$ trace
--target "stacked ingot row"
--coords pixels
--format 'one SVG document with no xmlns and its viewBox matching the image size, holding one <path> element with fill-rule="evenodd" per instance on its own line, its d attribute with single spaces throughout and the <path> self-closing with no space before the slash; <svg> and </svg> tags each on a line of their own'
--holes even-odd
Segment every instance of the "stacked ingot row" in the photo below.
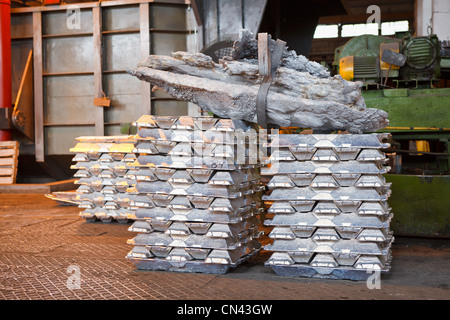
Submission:
<svg viewBox="0 0 450 320">
<path fill-rule="evenodd" d="M 143 116 L 133 124 L 138 127 L 136 151 L 138 155 L 135 165 L 138 169 L 135 176 L 137 184 L 127 192 L 136 196 L 133 205 L 134 212 L 129 218 L 135 221 L 129 230 L 138 234 L 127 242 L 133 246 L 127 257 L 139 269 L 223 274 L 260 250 L 261 246 L 257 239 L 260 233 L 258 227 L 262 225 L 257 217 L 262 207 L 259 172 L 255 156 L 249 155 L 250 146 L 256 147 L 256 137 L 243 141 L 233 138 L 237 135 L 248 133 L 251 129 L 244 122 L 206 117 L 183 117 Z M 237 162 L 238 152 L 241 156 Z"/>
<path fill-rule="evenodd" d="M 267 212 L 274 218 L 266 220 L 264 224 L 273 228 L 269 235 L 273 242 L 264 248 L 273 252 L 266 263 L 279 275 L 358 280 L 364 280 L 376 271 L 382 273 L 389 272 L 393 237 L 389 227 L 392 216 L 387 200 L 390 194 L 390 184 L 386 182 L 383 176 L 389 169 L 385 164 L 387 160 L 381 149 L 388 147 L 383 141 L 385 134 L 282 134 L 271 136 L 270 146 L 272 150 L 269 166 L 262 168 L 261 175 L 271 179 L 268 183 L 269 192 L 262 197 L 270 207 Z"/>
<path fill-rule="evenodd" d="M 73 177 L 78 178 L 74 183 L 80 185 L 76 191 L 76 200 L 79 204 L 79 208 L 85 209 L 79 215 L 89 222 L 99 221 L 106 222 L 117 221 L 121 223 L 127 223 L 129 212 L 128 208 L 133 196 L 126 193 L 127 189 L 135 184 L 133 172 L 135 169 L 131 164 L 136 160 L 136 156 L 133 152 L 136 142 L 132 136 L 84 136 L 76 139 L 78 142 L 70 151 L 76 153 L 73 159 L 76 163 L 70 168 L 77 170 Z"/>
</svg>

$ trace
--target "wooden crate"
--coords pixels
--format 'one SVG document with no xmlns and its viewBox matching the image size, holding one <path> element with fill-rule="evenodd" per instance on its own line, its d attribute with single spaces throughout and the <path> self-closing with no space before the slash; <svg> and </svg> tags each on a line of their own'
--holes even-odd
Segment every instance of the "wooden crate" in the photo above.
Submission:
<svg viewBox="0 0 450 320">
<path fill-rule="evenodd" d="M 17 168 L 18 164 L 19 146 L 19 142 L 15 141 L 0 141 L 0 184 L 14 184 L 16 181 Z"/>
</svg>

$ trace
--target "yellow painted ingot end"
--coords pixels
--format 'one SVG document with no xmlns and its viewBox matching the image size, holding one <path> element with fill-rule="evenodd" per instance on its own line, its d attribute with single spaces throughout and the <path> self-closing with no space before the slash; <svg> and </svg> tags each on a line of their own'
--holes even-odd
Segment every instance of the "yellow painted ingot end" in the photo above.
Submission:
<svg viewBox="0 0 450 320">
<path fill-rule="evenodd" d="M 346 56 L 348 57 L 341 58 L 339 62 L 339 73 L 342 77 L 344 79 L 350 81 L 352 81 L 354 77 L 354 56 Z"/>
<path fill-rule="evenodd" d="M 127 218 L 131 220 L 135 220 L 137 219 L 135 213 L 128 213 L 126 216 Z"/>
<path fill-rule="evenodd" d="M 77 143 L 74 147 L 69 150 L 70 152 L 81 153 L 96 153 L 98 152 L 100 148 L 97 144 L 93 143 Z"/>
<path fill-rule="evenodd" d="M 128 164 L 131 166 L 137 167 L 142 166 L 138 161 L 137 159 L 133 162 Z"/>
<path fill-rule="evenodd" d="M 145 124 L 157 127 L 155 120 L 153 115 L 142 115 L 138 120 L 134 122 L 134 124 L 139 126 L 141 124 Z"/>
<path fill-rule="evenodd" d="M 118 144 L 114 144 L 109 147 L 109 152 L 114 153 L 132 153 L 132 151 L 134 148 L 134 144 L 132 143 L 122 143 Z"/>
<path fill-rule="evenodd" d="M 134 194 L 139 192 L 138 191 L 136 187 L 137 186 L 134 186 L 127 188 L 126 191 L 128 193 Z"/>
</svg>

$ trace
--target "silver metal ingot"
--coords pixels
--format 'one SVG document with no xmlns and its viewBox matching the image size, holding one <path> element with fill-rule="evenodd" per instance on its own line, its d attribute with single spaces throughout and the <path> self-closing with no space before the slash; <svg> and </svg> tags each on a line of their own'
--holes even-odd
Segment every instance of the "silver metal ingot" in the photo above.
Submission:
<svg viewBox="0 0 450 320">
<path fill-rule="evenodd" d="M 134 221 L 134 222 L 128 229 L 128 231 L 140 233 L 149 233 L 154 231 L 154 228 L 146 221 Z"/>
<path fill-rule="evenodd" d="M 196 182 L 208 182 L 210 178 L 215 171 L 210 169 L 186 169 L 186 170 Z"/>
<path fill-rule="evenodd" d="M 235 164 L 232 160 L 224 158 L 203 157 L 191 156 L 182 157 L 182 156 L 159 156 L 139 155 L 135 164 L 135 165 L 153 168 L 161 168 L 184 169 L 205 169 L 228 170 L 233 170 L 238 169 L 241 165 L 245 165 L 246 163 L 239 164 Z"/>
<path fill-rule="evenodd" d="M 186 210 L 191 211 L 194 207 L 194 205 L 190 202 L 188 198 L 184 196 L 175 196 L 166 207 L 173 211 L 175 213 L 185 212 Z"/>
<path fill-rule="evenodd" d="M 334 152 L 335 152 L 341 161 L 355 160 L 358 154 L 361 150 L 360 148 L 354 147 L 333 147 Z"/>
<path fill-rule="evenodd" d="M 385 178 L 379 175 L 362 175 L 355 184 L 356 187 L 367 188 L 382 188 L 382 187 L 386 188 L 390 187 L 391 183 L 386 183 Z"/>
<path fill-rule="evenodd" d="M 274 252 L 266 262 L 267 265 L 291 265 L 295 264 L 295 262 L 288 253 L 284 252 Z"/>
<path fill-rule="evenodd" d="M 361 162 L 353 160 L 348 161 L 334 162 L 305 161 L 301 162 L 295 161 L 278 162 L 272 163 L 270 167 L 265 167 L 261 168 L 261 175 L 290 174 L 382 174 L 386 173 L 391 169 L 388 167 L 383 167 L 377 164 L 370 162 Z"/>
<path fill-rule="evenodd" d="M 269 238 L 274 239 L 289 239 L 291 240 L 296 238 L 297 237 L 295 233 L 288 227 L 279 227 L 277 226 L 276 228 L 275 226 L 269 234 Z"/>
<path fill-rule="evenodd" d="M 321 244 L 320 241 L 315 241 L 310 238 L 296 238 L 292 240 L 285 240 L 277 239 L 271 244 L 264 247 L 266 250 L 282 252 L 296 251 L 314 253 L 324 253 L 349 254 L 358 255 L 362 254 L 369 255 L 388 255 L 389 244 L 369 242 L 360 242 L 355 239 L 334 241 L 332 244 Z"/>
<path fill-rule="evenodd" d="M 276 175 L 272 177 L 272 179 L 268 182 L 267 186 L 272 189 L 275 188 L 292 188 L 296 186 L 296 184 L 286 175 Z"/>
<path fill-rule="evenodd" d="M 137 181 L 154 181 L 158 180 L 158 179 L 154 173 L 153 170 L 146 168 L 139 168 L 136 170 L 130 171 L 124 176 L 125 178 Z"/>
<path fill-rule="evenodd" d="M 183 236 L 180 235 L 174 236 L 163 233 L 155 232 L 147 233 L 138 234 L 135 238 L 128 240 L 129 244 L 144 246 L 160 246 L 184 248 L 185 247 L 217 249 L 232 250 L 241 246 L 241 243 L 229 238 L 213 238 L 194 234 Z"/>
<path fill-rule="evenodd" d="M 336 215 L 341 213 L 340 209 L 336 206 L 336 204 L 330 201 L 319 201 L 315 206 L 312 212 L 316 214 L 317 215 Z"/>
<path fill-rule="evenodd" d="M 290 146 L 289 149 L 293 156 L 294 155 L 296 159 L 297 160 L 302 161 L 311 160 L 312 157 L 315 152 L 316 152 L 317 148 L 300 146 Z"/>
<path fill-rule="evenodd" d="M 157 154 L 161 153 L 160 152 L 153 143 L 145 141 L 142 141 L 137 144 L 137 145 L 133 150 L 134 153 Z"/>
<path fill-rule="evenodd" d="M 335 152 L 331 149 L 318 149 L 314 154 L 311 159 L 313 161 L 321 161 L 334 162 L 339 161 L 339 159 Z"/>
<path fill-rule="evenodd" d="M 182 214 L 180 213 L 176 213 L 169 209 L 156 207 L 148 209 L 140 208 L 134 212 L 134 220 L 144 220 L 149 221 L 153 224 L 156 221 L 172 221 L 195 222 L 218 223 L 237 223 L 253 216 L 253 212 L 251 211 L 233 214 L 217 212 L 213 212 L 203 209 L 194 209 L 187 211 Z"/>
<path fill-rule="evenodd" d="M 375 149 L 365 149 L 360 152 L 356 159 L 358 161 L 370 161 L 374 162 L 385 161 L 386 159 L 386 157 L 384 153 L 379 150 Z"/>
<path fill-rule="evenodd" d="M 228 145 L 234 145 L 238 144 L 242 145 L 249 144 L 257 144 L 256 132 L 252 130 L 245 130 L 239 129 L 234 131 L 216 130 L 211 129 L 206 131 L 194 130 L 196 131 L 186 130 L 160 129 L 150 128 L 140 128 L 135 138 L 136 140 L 145 141 L 161 142 L 163 141 L 180 143 L 178 142 L 193 143 L 215 144 Z"/>
<path fill-rule="evenodd" d="M 321 267 L 334 268 L 338 266 L 338 264 L 332 255 L 326 254 L 317 254 L 313 259 L 310 264 L 311 266 L 316 267 Z"/>
<path fill-rule="evenodd" d="M 221 212 L 234 213 L 247 212 L 256 206 L 256 205 L 252 198 L 248 196 L 242 197 L 234 199 L 224 198 L 215 198 L 211 204 L 209 205 L 207 209 L 213 212 Z"/>
<path fill-rule="evenodd" d="M 334 189 L 340 187 L 336 180 L 330 175 L 317 175 L 312 181 L 310 185 L 311 188 L 330 189 Z"/>
<path fill-rule="evenodd" d="M 359 177 L 363 174 L 360 173 L 333 173 L 332 175 L 339 185 L 344 187 L 349 186 L 354 186 Z"/>
<path fill-rule="evenodd" d="M 312 200 L 290 200 L 292 201 L 288 201 L 295 210 L 299 212 L 306 212 L 311 211 L 316 202 L 317 201 Z"/>
<path fill-rule="evenodd" d="M 341 214 L 329 217 L 318 216 L 313 213 L 301 213 L 298 212 L 290 214 L 277 214 L 272 219 L 264 221 L 264 224 L 270 226 L 303 226 L 326 227 L 346 227 L 369 228 L 376 228 L 383 229 L 389 227 L 390 219 L 382 220 L 376 216 L 361 216 L 355 213 L 347 214 Z"/>
<path fill-rule="evenodd" d="M 389 214 L 391 210 L 391 209 L 386 203 L 382 202 L 363 202 L 356 210 L 357 213 L 361 215 L 371 215 L 384 216 Z"/>
<path fill-rule="evenodd" d="M 288 214 L 296 212 L 296 210 L 292 207 L 288 201 L 277 201 L 273 202 L 268 210 L 268 213 L 275 214 Z"/>
<path fill-rule="evenodd" d="M 290 150 L 283 150 L 279 149 L 281 150 L 276 150 L 272 153 L 271 154 L 269 158 L 269 162 L 280 161 L 292 161 L 296 160 L 296 158 L 292 153 Z"/>
<path fill-rule="evenodd" d="M 93 160 L 85 153 L 77 153 L 72 159 L 72 161 L 77 162 L 87 162 Z"/>
<path fill-rule="evenodd" d="M 389 147 L 389 144 L 380 142 L 384 139 L 388 137 L 388 134 L 310 134 L 306 135 L 294 134 L 277 134 L 275 135 L 269 135 L 270 142 L 270 146 L 275 147 L 297 147 L 320 148 L 345 148 L 374 149 L 383 149 Z"/>
<path fill-rule="evenodd" d="M 384 201 L 389 197 L 389 193 L 381 194 L 373 189 L 366 188 L 344 187 L 338 188 L 328 192 L 320 190 L 316 190 L 308 187 L 301 188 L 297 187 L 296 188 L 282 189 L 274 189 L 270 195 L 264 195 L 263 200 L 273 201 L 278 200 L 341 200 L 374 201 Z"/>
<path fill-rule="evenodd" d="M 137 120 L 133 122 L 133 125 L 142 128 L 180 129 L 185 130 L 200 130 L 204 131 L 212 129 L 214 130 L 221 131 L 248 130 L 249 126 L 247 123 L 241 120 L 221 119 L 210 117 L 203 117 L 181 116 L 182 117 L 167 116 L 143 115 Z"/>
</svg>

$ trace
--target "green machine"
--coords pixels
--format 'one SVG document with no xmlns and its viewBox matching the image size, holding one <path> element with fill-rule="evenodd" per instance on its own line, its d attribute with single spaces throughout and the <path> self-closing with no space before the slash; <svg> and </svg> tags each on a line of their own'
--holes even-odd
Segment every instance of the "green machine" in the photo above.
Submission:
<svg viewBox="0 0 450 320">
<path fill-rule="evenodd" d="M 390 226 L 397 235 L 444 237 L 450 237 L 450 88 L 438 88 L 444 81 L 439 81 L 448 73 L 450 57 L 444 43 L 439 41 L 436 35 L 424 37 L 413 37 L 407 34 L 390 37 L 366 35 L 353 38 L 344 45 L 336 49 L 333 65 L 337 74 L 350 81 L 360 81 L 364 83 L 362 94 L 368 107 L 382 109 L 389 113 L 389 127 L 382 131 L 391 133 L 390 148 L 385 151 L 390 160 L 391 172 L 386 175 L 386 180 L 391 183 L 392 194 L 388 202 L 395 214 Z M 401 64 L 385 59 L 383 54 L 385 50 L 391 50 L 403 60 Z"/>
</svg>

